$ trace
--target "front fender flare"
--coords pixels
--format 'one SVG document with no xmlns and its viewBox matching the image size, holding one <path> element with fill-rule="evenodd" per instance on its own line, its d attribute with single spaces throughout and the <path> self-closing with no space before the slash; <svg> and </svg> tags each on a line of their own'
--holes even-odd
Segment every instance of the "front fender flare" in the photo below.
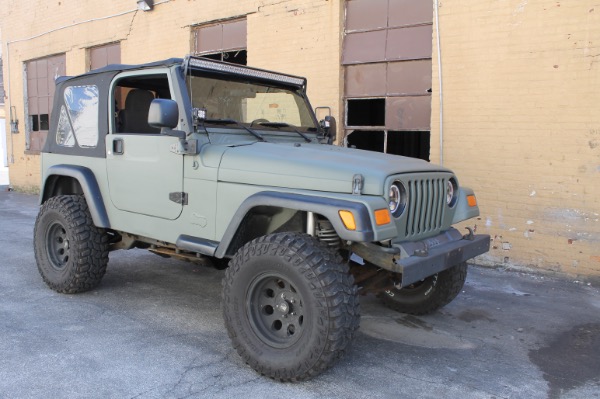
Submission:
<svg viewBox="0 0 600 399">
<path fill-rule="evenodd" d="M 368 208 L 362 203 L 338 199 L 292 193 L 267 191 L 254 194 L 247 198 L 237 210 L 215 252 L 217 258 L 224 257 L 241 223 L 250 210 L 258 206 L 270 206 L 286 208 L 321 214 L 330 221 L 342 240 L 372 242 L 375 237 Z M 339 215 L 339 210 L 350 210 L 354 215 L 357 229 L 352 231 L 346 229 Z"/>
<path fill-rule="evenodd" d="M 41 204 L 51 197 L 54 188 L 51 184 L 47 184 L 51 176 L 67 176 L 76 179 L 79 183 L 82 189 L 92 217 L 95 226 L 103 228 L 110 228 L 110 224 L 108 216 L 97 181 L 93 172 L 88 168 L 83 166 L 62 164 L 49 167 L 46 173 L 46 176 L 41 189 L 40 204 Z"/>
</svg>

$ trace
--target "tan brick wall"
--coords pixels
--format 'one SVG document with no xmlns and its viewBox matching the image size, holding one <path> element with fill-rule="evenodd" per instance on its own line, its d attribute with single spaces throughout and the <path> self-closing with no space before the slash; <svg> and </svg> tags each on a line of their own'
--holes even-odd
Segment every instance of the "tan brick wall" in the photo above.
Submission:
<svg viewBox="0 0 600 399">
<path fill-rule="evenodd" d="M 440 12 L 444 117 L 444 164 L 457 172 L 462 184 L 475 188 L 483 215 L 477 222 L 477 231 L 493 235 L 493 249 L 480 260 L 488 264 L 514 267 L 529 266 L 581 275 L 600 275 L 600 3 L 596 0 L 560 1 L 532 0 L 453 0 L 443 2 Z M 432 127 L 432 162 L 438 162 L 440 153 L 439 130 L 438 71 L 434 32 Z"/>
<path fill-rule="evenodd" d="M 15 163 L 10 165 L 11 184 L 17 188 L 31 190 L 40 185 L 39 156 L 25 154 L 25 136 L 23 86 L 23 65 L 25 61 L 65 52 L 67 74 L 79 74 L 86 70 L 87 48 L 117 41 L 121 42 L 121 62 L 126 63 L 141 63 L 173 57 L 181 57 L 190 52 L 191 26 L 224 19 L 248 16 L 248 65 L 306 76 L 309 80 L 309 93 L 312 97 L 313 106 L 328 105 L 338 112 L 340 93 L 340 55 L 342 6 L 339 0 L 269 0 L 243 1 L 231 0 L 209 1 L 171 1 L 156 5 L 151 12 L 135 11 L 136 1 L 108 0 L 100 2 L 91 0 L 63 0 L 51 3 L 43 0 L 9 0 L 0 12 L 5 79 L 8 79 L 8 62 L 10 66 L 11 103 L 16 107 L 20 124 L 20 133 L 13 136 Z"/>
<path fill-rule="evenodd" d="M 341 37 L 343 30 L 343 1 L 335 0 L 310 0 L 304 1 L 273 2 L 271 6 L 266 5 L 261 7 L 259 12 L 248 17 L 248 46 L 249 50 L 248 63 L 253 66 L 284 71 L 308 78 L 308 93 L 312 106 L 330 106 L 337 120 L 341 122 L 341 112 L 340 105 L 342 80 L 340 63 L 341 55 Z"/>
</svg>

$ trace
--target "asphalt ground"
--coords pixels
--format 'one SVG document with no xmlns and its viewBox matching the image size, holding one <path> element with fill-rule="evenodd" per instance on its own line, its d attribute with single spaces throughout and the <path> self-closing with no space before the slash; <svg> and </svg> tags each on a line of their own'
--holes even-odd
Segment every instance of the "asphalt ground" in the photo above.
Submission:
<svg viewBox="0 0 600 399">
<path fill-rule="evenodd" d="M 208 267 L 160 257 L 143 250 L 111 252 L 107 273 L 98 289 L 78 295 L 58 294 L 46 287 L 38 273 L 32 249 L 32 236 L 38 197 L 8 191 L 0 185 L 0 398 L 411 398 L 600 398 L 600 292 L 597 283 L 519 272 L 471 266 L 464 290 L 451 304 L 432 315 L 419 317 L 404 315 L 385 308 L 374 296 L 361 297 L 361 326 L 348 354 L 321 376 L 304 383 L 280 383 L 260 376 L 243 363 L 231 346 L 221 316 L 221 282 L 223 272 Z"/>
</svg>

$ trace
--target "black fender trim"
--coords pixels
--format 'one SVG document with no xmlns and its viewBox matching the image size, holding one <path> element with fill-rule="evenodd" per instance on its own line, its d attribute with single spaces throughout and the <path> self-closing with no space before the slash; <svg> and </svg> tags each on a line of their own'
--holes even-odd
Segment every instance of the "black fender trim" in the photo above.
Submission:
<svg viewBox="0 0 600 399">
<path fill-rule="evenodd" d="M 46 184 L 51 176 L 67 176 L 76 179 L 79 183 L 82 189 L 94 223 L 97 227 L 106 228 L 110 228 L 110 224 L 108 216 L 99 187 L 93 172 L 88 168 L 83 166 L 60 164 L 49 167 L 46 176 L 41 192 L 40 205 L 50 197 L 53 187 Z"/>
<path fill-rule="evenodd" d="M 338 234 L 343 240 L 367 242 L 373 241 L 375 236 L 372 226 L 368 208 L 362 203 L 330 198 L 305 195 L 301 194 L 266 191 L 254 194 L 246 199 L 241 205 L 232 219 L 214 255 L 218 258 L 222 258 L 225 254 L 246 214 L 253 208 L 259 206 L 270 206 L 294 209 L 299 211 L 314 212 L 322 215 L 330 221 Z M 339 210 L 349 210 L 354 214 L 357 229 L 352 231 L 346 229 L 339 215 Z"/>
</svg>

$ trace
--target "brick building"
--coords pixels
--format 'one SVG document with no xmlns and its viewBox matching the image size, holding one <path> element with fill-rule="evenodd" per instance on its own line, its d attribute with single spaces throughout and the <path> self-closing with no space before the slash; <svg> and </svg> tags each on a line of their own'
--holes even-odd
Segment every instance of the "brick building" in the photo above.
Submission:
<svg viewBox="0 0 600 399">
<path fill-rule="evenodd" d="M 138 0 L 76 1 L 6 0 L 0 12 L 7 137 L 5 151 L 13 188 L 35 192 L 39 185 L 39 151 L 48 128 L 54 76 L 78 74 L 111 63 L 139 63 L 194 53 L 229 61 L 306 76 L 312 105 L 329 107 L 338 120 L 338 144 L 428 159 L 454 169 L 463 183 L 477 191 L 482 213 L 476 228 L 493 236 L 493 249 L 479 260 L 483 264 L 516 267 L 534 267 L 585 276 L 600 276 L 600 74 L 600 4 L 593 0 L 571 2 L 539 0 L 456 0 L 445 2 L 417 0 L 268 0 L 234 1 L 164 0 L 160 1 Z M 18 122 L 16 133 L 10 133 L 10 121 Z"/>
</svg>

